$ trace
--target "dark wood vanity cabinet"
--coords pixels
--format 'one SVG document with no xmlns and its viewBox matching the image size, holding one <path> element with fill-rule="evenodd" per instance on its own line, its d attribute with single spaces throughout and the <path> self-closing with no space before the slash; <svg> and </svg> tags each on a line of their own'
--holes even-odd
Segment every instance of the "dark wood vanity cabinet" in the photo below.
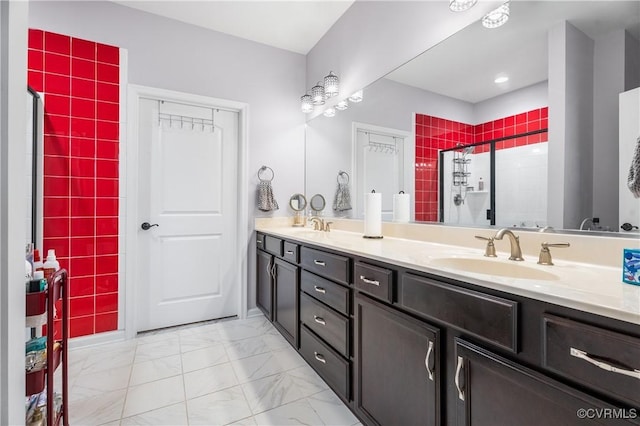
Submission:
<svg viewBox="0 0 640 426">
<path fill-rule="evenodd" d="M 576 388 L 568 386 L 553 379 L 480 347 L 460 339 L 456 339 L 455 351 L 456 361 L 456 371 L 454 380 L 457 396 L 456 425 L 490 426 L 501 425 L 537 426 L 542 425 L 596 425 L 637 424 L 636 411 L 632 409 L 621 409 L 589 395 Z"/>
<path fill-rule="evenodd" d="M 440 425 L 440 383 L 442 375 L 441 367 L 439 330 L 422 321 L 417 320 L 358 293 L 355 298 L 355 409 L 358 415 L 371 425 Z"/>
<path fill-rule="evenodd" d="M 257 305 L 268 315 L 270 305 L 274 324 L 365 425 L 485 425 L 498 426 L 612 424 L 640 424 L 640 329 L 637 325 L 411 269 L 352 254 L 265 235 L 258 247 Z"/>
</svg>

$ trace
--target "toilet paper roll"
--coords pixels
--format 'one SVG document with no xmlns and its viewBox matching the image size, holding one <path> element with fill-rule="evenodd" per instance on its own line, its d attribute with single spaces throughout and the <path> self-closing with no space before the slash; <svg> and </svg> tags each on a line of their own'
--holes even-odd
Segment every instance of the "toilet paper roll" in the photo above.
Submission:
<svg viewBox="0 0 640 426">
<path fill-rule="evenodd" d="M 410 195 L 405 193 L 393 194 L 393 222 L 409 222 L 410 218 Z"/>
<path fill-rule="evenodd" d="M 382 236 L 382 193 L 365 193 L 364 218 L 364 237 L 374 238 L 378 238 Z"/>
</svg>

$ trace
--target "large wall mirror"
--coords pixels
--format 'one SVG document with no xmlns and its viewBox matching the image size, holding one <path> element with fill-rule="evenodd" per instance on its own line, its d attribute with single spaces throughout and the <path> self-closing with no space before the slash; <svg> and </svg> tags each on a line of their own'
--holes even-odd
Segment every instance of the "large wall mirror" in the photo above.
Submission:
<svg viewBox="0 0 640 426">
<path fill-rule="evenodd" d="M 374 189 L 383 193 L 383 218 L 391 219 L 392 194 L 403 191 L 412 195 L 411 219 L 418 221 L 437 221 L 455 225 L 574 229 L 621 231 L 620 206 L 623 196 L 619 158 L 619 94 L 640 87 L 640 3 L 636 1 L 511 1 L 511 19 L 502 27 L 487 30 L 477 21 L 364 89 L 362 101 L 331 117 L 321 115 L 306 122 L 306 193 L 320 193 L 332 200 L 336 191 L 336 176 L 343 170 L 351 175 L 352 210 L 327 212 L 336 216 L 360 218 L 363 210 L 359 195 Z M 627 193 L 636 214 L 635 222 L 640 222 L 640 202 Z M 598 217 L 600 223 L 586 220 Z"/>
</svg>

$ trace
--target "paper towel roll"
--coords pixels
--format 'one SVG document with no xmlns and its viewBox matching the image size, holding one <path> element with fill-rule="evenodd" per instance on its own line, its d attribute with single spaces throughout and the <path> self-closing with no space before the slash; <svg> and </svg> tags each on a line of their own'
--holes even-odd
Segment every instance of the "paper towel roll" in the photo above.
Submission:
<svg viewBox="0 0 640 426">
<path fill-rule="evenodd" d="M 409 222 L 410 218 L 410 195 L 405 193 L 393 194 L 393 222 Z"/>
<path fill-rule="evenodd" d="M 382 193 L 365 193 L 364 218 L 364 237 L 382 237 Z"/>
</svg>

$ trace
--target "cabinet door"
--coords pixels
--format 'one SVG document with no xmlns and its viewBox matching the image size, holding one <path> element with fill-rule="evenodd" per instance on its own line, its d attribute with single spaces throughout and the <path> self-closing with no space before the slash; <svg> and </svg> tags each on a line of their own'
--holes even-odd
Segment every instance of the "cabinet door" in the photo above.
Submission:
<svg viewBox="0 0 640 426">
<path fill-rule="evenodd" d="M 279 259 L 275 259 L 274 290 L 275 297 L 274 306 L 274 324 L 284 336 L 294 347 L 298 348 L 298 340 L 297 342 L 299 323 L 298 315 L 299 307 L 299 268 Z"/>
<path fill-rule="evenodd" d="M 565 425 L 626 424 L 630 421 L 637 422 L 636 411 L 617 408 L 568 386 L 465 341 L 456 339 L 456 373 L 453 379 L 458 402 L 456 417 L 458 425 L 490 426 L 501 425 L 537 426 L 542 425 Z"/>
<path fill-rule="evenodd" d="M 356 327 L 355 336 L 355 366 L 356 370 L 355 397 L 356 411 L 372 425 L 440 425 L 440 368 L 439 333 L 437 329 L 368 298 L 356 295 L 355 314 Z"/>
<path fill-rule="evenodd" d="M 273 319 L 273 280 L 271 272 L 271 269 L 273 265 L 273 256 L 261 250 L 257 250 L 257 262 L 256 281 L 257 285 L 256 290 L 256 304 L 271 322 Z"/>
</svg>

